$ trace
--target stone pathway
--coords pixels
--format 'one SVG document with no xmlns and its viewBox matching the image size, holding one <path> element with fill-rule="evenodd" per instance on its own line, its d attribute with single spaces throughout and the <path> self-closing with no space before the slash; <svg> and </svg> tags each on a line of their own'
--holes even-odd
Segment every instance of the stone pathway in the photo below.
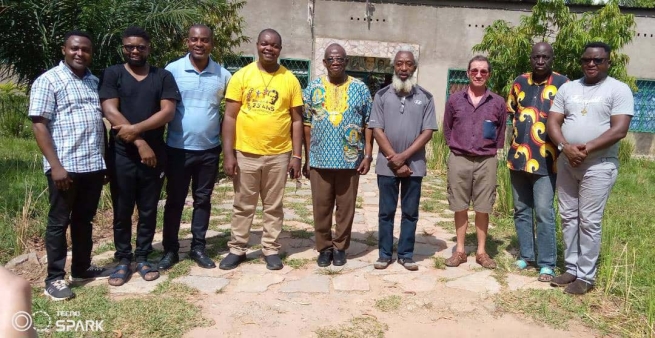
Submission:
<svg viewBox="0 0 655 338">
<path fill-rule="evenodd" d="M 350 332 L 349 323 L 358 318 L 368 318 L 381 327 L 386 326 L 384 337 L 433 337 L 438 336 L 489 337 L 519 336 L 542 337 L 590 337 L 594 334 L 582 327 L 561 331 L 539 325 L 527 319 L 496 312 L 492 296 L 500 292 L 529 288 L 542 289 L 550 288 L 547 284 L 537 282 L 535 278 L 510 273 L 502 274 L 484 269 L 472 258 L 458 268 L 435 269 L 435 264 L 450 256 L 454 247 L 452 221 L 452 213 L 448 211 L 445 199 L 445 182 L 439 177 L 429 176 L 424 179 L 422 204 L 431 204 L 422 208 L 416 234 L 415 259 L 420 266 L 419 272 L 409 272 L 396 263 L 384 270 L 374 270 L 372 263 L 378 258 L 377 243 L 378 193 L 374 171 L 360 178 L 358 205 L 353 226 L 353 240 L 348 251 L 348 263 L 342 267 L 318 268 L 315 263 L 317 253 L 314 248 L 309 182 L 303 179 L 301 188 L 295 192 L 295 182 L 288 182 L 285 197 L 285 226 L 280 238 L 287 265 L 280 271 L 267 271 L 258 248 L 261 237 L 261 211 L 256 215 L 250 240 L 249 261 L 235 270 L 203 269 L 193 265 L 188 274 L 171 280 L 198 290 L 201 296 L 195 301 L 203 310 L 203 315 L 213 321 L 213 326 L 197 328 L 187 333 L 187 337 L 331 337 L 324 332 Z M 208 241 L 217 261 L 227 253 L 225 242 L 229 233 L 232 194 L 230 182 L 223 182 L 217 186 Z M 168 277 L 165 273 L 157 282 L 145 283 L 137 276 L 121 287 L 110 287 L 110 294 L 117 295 L 148 293 Z M 189 249 L 189 224 L 182 224 L 181 254 L 184 258 Z M 110 251 L 94 257 L 96 261 L 110 258 L 114 252 Z M 161 251 L 161 234 L 157 233 L 154 248 Z M 358 334 L 352 337 L 377 336 L 373 330 Z M 398 209 L 394 234 L 398 238 L 400 213 Z"/>
</svg>

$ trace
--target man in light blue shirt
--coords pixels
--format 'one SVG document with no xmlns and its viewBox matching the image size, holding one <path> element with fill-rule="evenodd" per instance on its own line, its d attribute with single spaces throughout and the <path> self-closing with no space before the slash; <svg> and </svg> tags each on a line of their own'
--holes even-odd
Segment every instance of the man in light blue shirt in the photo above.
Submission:
<svg viewBox="0 0 655 338">
<path fill-rule="evenodd" d="M 174 119 L 168 124 L 167 145 L 168 162 L 166 171 L 167 181 L 167 198 L 164 214 L 163 245 L 165 253 L 159 264 L 159 269 L 168 269 L 179 261 L 178 251 L 179 245 L 178 236 L 182 212 L 190 184 L 192 182 L 193 209 L 191 229 L 193 237 L 189 255 L 202 268 L 215 268 L 215 264 L 205 253 L 205 236 L 208 228 L 211 206 L 211 197 L 218 170 L 218 166 L 221 149 L 220 136 L 220 104 L 231 74 L 211 59 L 210 54 L 213 48 L 213 31 L 205 25 L 195 25 L 190 28 L 187 43 L 189 54 L 169 64 L 166 69 L 172 73 L 178 85 L 183 100 L 177 105 Z"/>
</svg>

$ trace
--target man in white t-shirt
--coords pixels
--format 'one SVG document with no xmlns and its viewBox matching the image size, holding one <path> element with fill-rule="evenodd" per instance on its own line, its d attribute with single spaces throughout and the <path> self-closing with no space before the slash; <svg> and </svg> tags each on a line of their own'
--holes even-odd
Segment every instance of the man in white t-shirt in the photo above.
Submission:
<svg viewBox="0 0 655 338">
<path fill-rule="evenodd" d="M 550 111 L 547 123 L 547 133 L 563 156 L 559 156 L 557 164 L 558 175 L 556 183 L 565 249 L 566 272 L 552 280 L 551 286 L 566 286 L 564 291 L 571 294 L 583 294 L 592 289 L 594 284 L 601 242 L 601 222 L 605 206 L 618 174 L 618 155 L 619 141 L 626 136 L 634 110 L 634 102 L 633 95 L 628 85 L 609 76 L 611 46 L 601 42 L 593 42 L 586 45 L 580 60 L 584 75 L 581 79 L 569 82 L 560 87 Z"/>
</svg>

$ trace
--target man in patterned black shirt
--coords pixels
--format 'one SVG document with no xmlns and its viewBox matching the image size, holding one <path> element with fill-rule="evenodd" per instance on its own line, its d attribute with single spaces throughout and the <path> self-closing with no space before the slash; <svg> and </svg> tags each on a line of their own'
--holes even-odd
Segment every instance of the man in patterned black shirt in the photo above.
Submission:
<svg viewBox="0 0 655 338">
<path fill-rule="evenodd" d="M 535 264 L 540 268 L 539 281 L 548 282 L 553 278 L 556 259 L 556 251 L 555 220 L 553 202 L 556 178 L 556 170 L 557 148 L 548 137 L 546 133 L 546 121 L 552 102 L 559 87 L 569 81 L 566 77 L 552 71 L 553 49 L 547 42 L 541 42 L 534 45 L 530 57 L 532 71 L 516 78 L 507 100 L 507 109 L 509 114 L 513 114 L 513 136 L 507 159 L 507 165 L 510 171 L 514 202 L 514 218 L 519 244 L 520 254 L 516 264 L 519 269 L 525 269 L 530 264 Z"/>
</svg>

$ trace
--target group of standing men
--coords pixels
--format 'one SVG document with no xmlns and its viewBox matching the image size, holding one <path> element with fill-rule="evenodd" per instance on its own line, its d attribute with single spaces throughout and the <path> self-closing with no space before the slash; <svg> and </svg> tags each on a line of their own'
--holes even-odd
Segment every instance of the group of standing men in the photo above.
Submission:
<svg viewBox="0 0 655 338">
<path fill-rule="evenodd" d="M 216 267 L 205 251 L 211 195 L 216 180 L 220 153 L 224 153 L 224 171 L 234 182 L 234 206 L 228 255 L 218 264 L 220 269 L 233 269 L 244 261 L 252 222 L 260 195 L 263 207 L 262 249 L 268 270 L 282 269 L 279 238 L 284 216 L 282 201 L 287 177 L 298 179 L 302 173 L 311 180 L 318 266 L 344 265 L 351 236 L 359 177 L 368 173 L 373 159 L 373 138 L 379 145 L 376 168 L 379 191 L 379 258 L 374 267 L 381 270 L 392 264 L 394 218 L 400 194 L 402 216 L 397 251 L 398 263 L 410 270 L 419 270 L 413 255 L 422 179 L 427 174 L 425 147 L 437 125 L 433 96 L 416 83 L 417 56 L 411 48 L 400 48 L 393 59 L 393 83 L 377 92 L 373 100 L 365 84 L 345 73 L 348 58 L 342 45 L 328 45 L 323 62 L 328 74 L 315 79 L 303 92 L 295 75 L 278 63 L 283 40 L 277 31 L 265 28 L 256 39 L 259 59 L 232 75 L 210 58 L 214 34 L 208 26 L 194 25 L 189 29 L 188 54 L 162 69 L 147 64 L 151 38 L 139 27 L 127 28 L 122 38 L 125 63 L 107 68 L 101 81 L 88 71 L 93 49 L 89 34 L 75 30 L 65 36 L 61 63 L 38 78 L 32 88 L 29 111 L 38 145 L 43 153 L 51 204 L 46 231 L 48 266 L 45 293 L 56 301 L 74 296 L 65 281 L 66 229 L 70 223 L 72 244 L 71 280 L 109 278 L 109 285 L 121 286 L 132 272 L 132 260 L 137 261 L 135 270 L 146 282 L 159 278 L 159 270 L 169 269 L 180 260 L 178 235 L 182 211 L 190 185 L 193 198 L 191 257 L 202 268 Z M 568 79 L 551 71 L 552 48 L 543 42 L 534 46 L 531 57 L 533 72 L 517 78 L 507 103 L 485 87 L 492 70 L 486 57 L 476 56 L 468 63 L 469 88 L 448 98 L 444 119 L 444 133 L 451 152 L 448 162 L 448 201 L 455 214 L 457 246 L 445 264 L 455 267 L 467 260 L 464 244 L 470 202 L 474 205 L 478 244 L 476 262 L 489 269 L 496 266 L 485 250 L 486 234 L 495 196 L 497 149 L 503 147 L 507 112 L 515 114 L 514 137 L 508 159 L 514 191 L 516 224 L 521 253 L 517 265 L 522 269 L 535 260 L 532 212 L 537 212 L 537 263 L 541 268 L 540 279 L 586 291 L 592 286 L 600 239 L 600 220 L 609 191 L 616 177 L 616 142 L 625 135 L 632 109 L 628 86 L 606 76 L 610 50 L 605 44 L 588 45 L 581 61 L 586 78 L 563 85 Z M 91 265 L 91 225 L 105 180 L 109 180 L 114 210 L 114 239 L 118 266 L 110 270 Z M 565 237 L 567 272 L 554 278 L 555 252 L 553 201 L 556 157 L 560 151 L 559 199 Z M 165 175 L 167 179 L 163 237 L 164 257 L 155 265 L 147 260 L 155 233 L 157 206 Z M 131 253 L 132 213 L 137 206 L 136 250 Z M 222 125 L 219 105 L 224 97 L 226 104 Z M 108 142 L 103 115 L 112 125 Z M 332 217 L 336 205 L 336 230 L 332 236 Z M 301 165 L 304 139 L 306 163 Z"/>
</svg>

